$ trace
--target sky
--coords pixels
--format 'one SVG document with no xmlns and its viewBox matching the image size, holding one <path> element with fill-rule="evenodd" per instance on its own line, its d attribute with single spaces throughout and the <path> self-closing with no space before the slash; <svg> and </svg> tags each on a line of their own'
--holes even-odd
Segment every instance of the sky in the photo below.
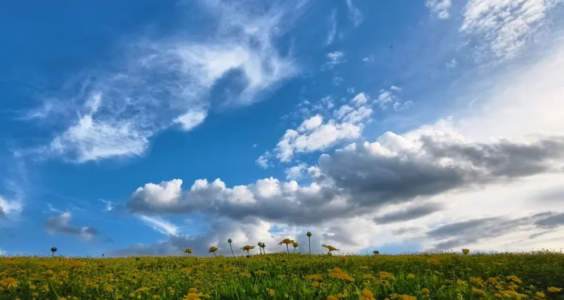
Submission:
<svg viewBox="0 0 564 300">
<path fill-rule="evenodd" d="M 564 244 L 564 13 L 563 0 L 358 0 L 232 1 L 212 0 L 174 1 L 140 0 L 47 3 L 35 0 L 0 2 L 0 255 L 48 255 L 54 245 L 63 256 L 95 256 L 182 255 L 185 248 L 193 248 L 194 255 L 207 256 L 209 246 L 218 246 L 220 255 L 229 255 L 229 238 L 237 255 L 245 254 L 239 248 L 264 242 L 268 253 L 286 250 L 277 243 L 287 237 L 299 242 L 298 252 L 307 252 L 307 231 L 312 232 L 311 245 L 313 253 L 322 253 L 321 243 L 333 245 L 343 253 L 370 253 L 376 249 L 385 254 L 437 251 L 503 251 L 560 250 Z"/>
</svg>

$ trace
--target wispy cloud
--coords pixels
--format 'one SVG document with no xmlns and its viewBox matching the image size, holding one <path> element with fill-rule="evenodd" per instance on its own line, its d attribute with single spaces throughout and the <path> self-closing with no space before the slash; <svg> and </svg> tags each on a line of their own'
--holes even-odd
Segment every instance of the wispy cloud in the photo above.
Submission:
<svg viewBox="0 0 564 300">
<path fill-rule="evenodd" d="M 354 5 L 352 0 L 346 0 L 346 3 L 349 10 L 349 18 L 353 23 L 357 28 L 364 20 L 364 17 L 362 12 L 356 7 Z"/>
<path fill-rule="evenodd" d="M 37 153 L 48 153 L 78 162 L 84 162 L 116 157 L 133 157 L 143 155 L 147 149 L 151 137 L 161 131 L 175 125 L 184 130 L 192 130 L 204 121 L 211 106 L 209 94 L 217 88 L 215 83 L 237 73 L 241 80 L 236 80 L 237 88 L 227 88 L 223 93 L 229 93 L 229 101 L 219 104 L 226 106 L 248 105 L 260 100 L 262 93 L 276 87 L 279 82 L 295 74 L 299 70 L 291 57 L 280 53 L 273 42 L 284 30 L 291 25 L 301 5 L 291 7 L 280 2 L 273 3 L 260 12 L 251 13 L 242 5 L 231 5 L 215 1 L 201 1 L 198 6 L 211 15 L 218 29 L 202 40 L 186 38 L 184 34 L 157 40 L 135 40 L 127 51 L 129 57 L 116 67 L 117 71 L 96 70 L 80 94 L 72 96 L 78 104 L 62 111 L 62 119 L 68 121 L 68 127 L 64 132 L 57 134 L 49 145 Z M 51 109 L 55 104 L 48 102 L 29 116 L 34 120 L 48 118 L 49 114 L 61 112 Z M 62 98 L 57 104 L 69 102 Z"/>
<path fill-rule="evenodd" d="M 329 19 L 329 29 L 325 43 L 326 46 L 331 45 L 334 41 L 337 35 L 337 25 L 336 14 L 336 10 L 333 10 Z"/>
<path fill-rule="evenodd" d="M 175 236 L 178 235 L 178 227 L 169 222 L 166 221 L 159 218 L 146 216 L 140 216 L 140 219 L 148 225 L 157 231 L 163 234 L 171 236 Z"/>
</svg>

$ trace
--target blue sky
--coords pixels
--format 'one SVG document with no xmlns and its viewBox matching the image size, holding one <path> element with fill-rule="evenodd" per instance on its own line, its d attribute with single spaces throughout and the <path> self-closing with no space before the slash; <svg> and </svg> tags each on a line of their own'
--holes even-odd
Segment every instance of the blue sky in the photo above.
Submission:
<svg viewBox="0 0 564 300">
<path fill-rule="evenodd" d="M 232 238 L 236 246 L 264 242 L 278 252 L 277 241 L 290 236 L 305 244 L 305 232 L 312 231 L 315 252 L 323 242 L 353 253 L 377 248 L 389 253 L 466 248 L 489 250 L 528 250 L 532 248 L 560 248 L 564 221 L 564 162 L 562 78 L 564 74 L 563 8 L 560 0 L 300 1 L 142 1 L 99 1 L 90 3 L 25 1 L 0 3 L 0 204 L 0 254 L 46 254 L 53 245 L 66 255 L 175 255 L 189 246 L 202 256 L 212 244 L 227 252 L 225 240 Z"/>
</svg>

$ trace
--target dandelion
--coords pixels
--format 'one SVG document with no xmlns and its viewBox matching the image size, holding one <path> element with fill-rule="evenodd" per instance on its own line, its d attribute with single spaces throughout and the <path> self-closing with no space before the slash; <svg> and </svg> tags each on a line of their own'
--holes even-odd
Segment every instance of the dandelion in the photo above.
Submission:
<svg viewBox="0 0 564 300">
<path fill-rule="evenodd" d="M 407 279 L 414 279 L 415 278 L 415 274 L 408 274 Z"/>
<path fill-rule="evenodd" d="M 428 295 L 430 294 L 430 290 L 427 288 L 423 288 L 421 291 L 423 294 Z"/>
<path fill-rule="evenodd" d="M 310 241 L 312 234 L 312 233 L 308 231 L 306 234 L 308 238 L 308 241 L 309 253 L 311 256 L 311 239 Z"/>
<path fill-rule="evenodd" d="M 462 248 L 462 253 L 465 255 L 469 254 L 470 250 L 465 248 L 463 250 Z"/>
<path fill-rule="evenodd" d="M 542 292 L 538 292 L 537 291 L 536 296 L 542 299 L 543 299 L 547 296 Z"/>
<path fill-rule="evenodd" d="M 340 250 L 330 245 L 322 244 L 322 247 L 326 248 L 327 250 L 328 248 L 328 254 L 329 254 L 333 251 L 338 251 Z"/>
<path fill-rule="evenodd" d="M 339 299 L 335 296 L 331 295 L 329 295 L 327 299 L 328 300 L 337 300 Z"/>
<path fill-rule="evenodd" d="M 374 250 L 372 253 L 375 255 L 379 255 L 380 253 L 378 250 Z"/>
<path fill-rule="evenodd" d="M 287 252 L 289 255 L 289 244 L 293 244 L 295 241 L 291 239 L 287 238 L 283 239 L 279 244 L 279 245 L 286 244 L 287 248 Z"/>
<path fill-rule="evenodd" d="M 228 243 L 229 243 L 232 254 L 233 258 L 234 257 L 234 253 L 232 247 L 232 239 L 228 239 Z"/>
<path fill-rule="evenodd" d="M 275 295 L 275 291 L 272 289 L 269 290 L 269 295 L 272 297 L 276 296 Z"/>
<path fill-rule="evenodd" d="M 373 294 L 370 290 L 364 289 L 361 294 L 360 300 L 373 300 L 375 299 Z"/>
<path fill-rule="evenodd" d="M 216 246 L 211 246 L 209 249 L 209 253 L 213 253 L 214 255 L 215 257 L 216 255 L 216 251 L 217 253 L 218 249 Z"/>
<path fill-rule="evenodd" d="M 54 253 L 57 252 L 57 247 L 53 247 L 50 249 L 52 253 L 52 256 L 54 256 Z"/>
<path fill-rule="evenodd" d="M 436 259 L 429 259 L 428 258 L 427 263 L 434 265 L 438 264 L 440 262 Z"/>
<path fill-rule="evenodd" d="M 186 248 L 184 251 L 184 253 L 190 256 L 191 256 L 192 253 L 192 249 L 190 248 Z"/>
<path fill-rule="evenodd" d="M 248 252 L 256 247 L 254 246 L 247 245 L 241 248 L 243 251 L 247 251 L 247 255 L 251 256 L 250 255 L 250 252 Z"/>
<path fill-rule="evenodd" d="M 261 251 L 262 247 L 262 242 L 258 242 L 258 244 L 257 244 L 259 248 L 259 254 L 262 254 L 262 249 Z"/>
<path fill-rule="evenodd" d="M 2 285 L 6 286 L 8 288 L 15 288 L 17 287 L 19 283 L 16 279 L 10 277 L 3 280 L 2 281 Z"/>
<path fill-rule="evenodd" d="M 554 293 L 558 293 L 562 291 L 562 288 L 553 287 L 549 287 L 548 290 L 549 292 Z"/>
<path fill-rule="evenodd" d="M 294 254 L 296 250 L 296 249 L 299 245 L 299 243 L 294 241 L 292 244 L 294 249 Z"/>
</svg>

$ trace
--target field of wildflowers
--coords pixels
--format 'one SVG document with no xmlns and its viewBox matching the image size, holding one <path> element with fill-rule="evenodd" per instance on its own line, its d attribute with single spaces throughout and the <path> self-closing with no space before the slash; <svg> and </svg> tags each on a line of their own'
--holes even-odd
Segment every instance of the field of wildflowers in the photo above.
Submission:
<svg viewBox="0 0 564 300">
<path fill-rule="evenodd" d="M 185 256 L 174 257 L 102 258 L 29 257 L 0 257 L 0 299 L 57 299 L 61 300 L 82 299 L 176 299 L 180 300 L 213 299 L 398 299 L 406 300 L 417 299 L 564 299 L 561 287 L 564 286 L 564 254 L 545 252 L 516 254 L 466 254 L 460 253 L 361 256 L 355 255 L 319 255 L 295 254 L 291 253 L 259 254 L 240 257 L 192 257 L 187 250 Z M 214 248 L 209 251 L 215 254 Z"/>
</svg>

